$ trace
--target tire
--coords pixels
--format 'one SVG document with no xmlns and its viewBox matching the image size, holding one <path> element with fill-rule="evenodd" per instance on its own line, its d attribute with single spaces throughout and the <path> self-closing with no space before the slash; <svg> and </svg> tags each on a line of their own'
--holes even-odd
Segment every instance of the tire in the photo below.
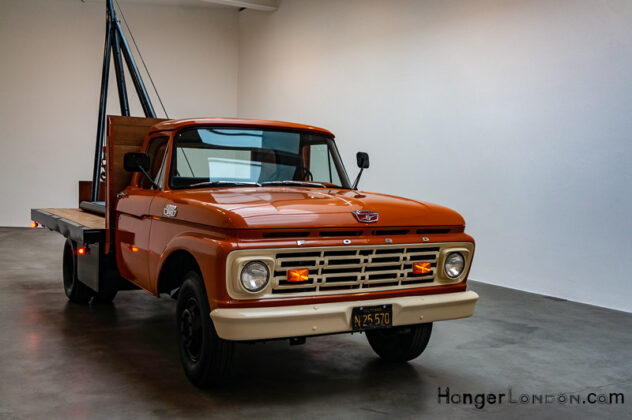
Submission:
<svg viewBox="0 0 632 420">
<path fill-rule="evenodd" d="M 391 362 L 406 362 L 416 358 L 424 351 L 430 339 L 432 328 L 432 323 L 414 325 L 369 331 L 365 332 L 370 345 L 377 355 L 384 360 Z"/>
<path fill-rule="evenodd" d="M 176 312 L 177 336 L 181 362 L 187 377 L 194 385 L 200 388 L 207 388 L 218 384 L 228 376 L 232 363 L 234 351 L 234 343 L 218 337 L 210 317 L 210 310 L 207 296 L 200 275 L 191 271 L 186 274 L 179 292 Z"/>
<path fill-rule="evenodd" d="M 101 289 L 97 292 L 93 292 L 94 298 L 93 304 L 94 303 L 108 304 L 113 301 L 119 290 L 115 287 L 111 287 L 108 289 Z"/>
<path fill-rule="evenodd" d="M 89 302 L 93 294 L 92 290 L 78 280 L 77 276 L 76 261 L 76 251 L 77 247 L 75 242 L 67 238 L 64 248 L 63 255 L 63 284 L 65 293 L 69 300 L 74 303 L 85 304 Z"/>
<path fill-rule="evenodd" d="M 118 278 L 115 274 L 113 274 L 111 269 L 107 269 L 102 275 L 99 285 L 99 292 L 93 292 L 94 298 L 93 303 L 109 304 L 113 301 L 117 294 L 119 289 Z"/>
</svg>

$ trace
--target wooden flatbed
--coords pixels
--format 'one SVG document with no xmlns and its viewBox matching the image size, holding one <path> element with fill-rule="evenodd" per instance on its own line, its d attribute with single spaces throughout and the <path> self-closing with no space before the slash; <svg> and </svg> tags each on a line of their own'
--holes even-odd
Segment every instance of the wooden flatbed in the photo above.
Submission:
<svg viewBox="0 0 632 420">
<path fill-rule="evenodd" d="M 106 226 L 105 217 L 87 212 L 78 208 L 62 209 L 56 209 L 47 208 L 43 209 L 31 209 L 31 219 L 41 225 L 53 231 L 59 232 L 64 236 L 80 244 L 103 243 L 106 235 Z"/>
</svg>

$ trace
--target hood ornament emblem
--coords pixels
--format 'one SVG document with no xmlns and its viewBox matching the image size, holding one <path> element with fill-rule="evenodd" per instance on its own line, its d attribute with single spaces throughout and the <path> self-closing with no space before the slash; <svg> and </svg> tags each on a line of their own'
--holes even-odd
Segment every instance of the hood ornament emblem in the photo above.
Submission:
<svg viewBox="0 0 632 420">
<path fill-rule="evenodd" d="M 365 210 L 357 210 L 352 212 L 352 213 L 359 222 L 366 223 L 374 223 L 378 221 L 379 217 L 379 213 L 375 211 Z"/>
</svg>

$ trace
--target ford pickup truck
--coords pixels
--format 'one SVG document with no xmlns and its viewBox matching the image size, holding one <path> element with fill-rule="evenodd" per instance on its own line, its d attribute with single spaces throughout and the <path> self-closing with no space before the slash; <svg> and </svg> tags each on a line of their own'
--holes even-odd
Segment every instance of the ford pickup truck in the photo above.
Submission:
<svg viewBox="0 0 632 420">
<path fill-rule="evenodd" d="M 217 384 L 229 371 L 235 343 L 287 339 L 293 344 L 303 343 L 308 336 L 362 332 L 377 355 L 391 362 L 406 362 L 419 356 L 427 346 L 433 322 L 472 316 L 478 295 L 467 289 L 466 282 L 474 252 L 474 239 L 464 232 L 465 221 L 456 211 L 426 202 L 358 190 L 359 177 L 350 182 L 330 131 L 317 127 L 284 122 L 236 119 L 161 120 L 148 118 L 109 117 L 106 142 L 104 215 L 84 204 L 78 209 L 32 209 L 33 225 L 47 227 L 68 237 L 63 252 L 63 282 L 66 296 L 75 303 L 111 301 L 119 290 L 140 288 L 156 296 L 169 295 L 176 299 L 176 327 L 181 361 L 188 379 L 200 388 Z M 361 152 L 356 156 L 360 172 L 369 167 L 369 156 Z"/>
</svg>

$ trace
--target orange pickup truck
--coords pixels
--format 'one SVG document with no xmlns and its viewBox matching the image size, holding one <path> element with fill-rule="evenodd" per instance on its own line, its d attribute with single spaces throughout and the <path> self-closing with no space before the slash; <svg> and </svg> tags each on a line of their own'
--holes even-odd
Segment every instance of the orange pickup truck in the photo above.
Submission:
<svg viewBox="0 0 632 420">
<path fill-rule="evenodd" d="M 77 209 L 32 209 L 33 223 L 60 232 L 68 238 L 63 253 L 64 292 L 72 302 L 111 301 L 119 290 L 141 288 L 156 296 L 166 293 L 177 300 L 177 326 L 180 355 L 186 376 L 198 387 L 214 385 L 229 371 L 235 342 L 289 339 L 292 344 L 304 343 L 305 337 L 327 334 L 364 332 L 372 349 L 385 360 L 405 362 L 419 356 L 428 344 L 433 322 L 472 316 L 478 295 L 465 287 L 474 252 L 474 239 L 464 232 L 464 219 L 456 212 L 438 205 L 387 195 L 361 191 L 350 182 L 330 131 L 317 127 L 274 121 L 227 119 L 164 120 L 109 116 L 106 144 L 104 214 Z M 368 154 L 357 153 L 359 171 L 369 167 Z"/>
</svg>

